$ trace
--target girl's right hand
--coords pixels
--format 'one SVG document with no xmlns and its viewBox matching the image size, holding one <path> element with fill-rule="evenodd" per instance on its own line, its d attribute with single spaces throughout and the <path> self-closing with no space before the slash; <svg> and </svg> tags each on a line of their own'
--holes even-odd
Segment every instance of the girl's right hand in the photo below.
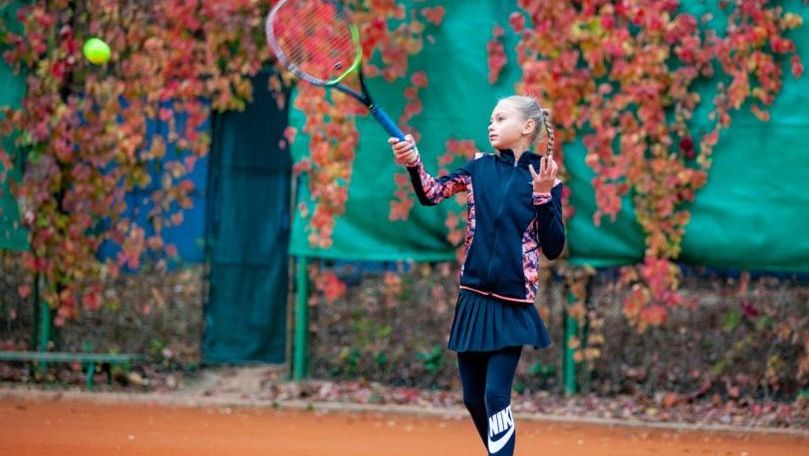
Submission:
<svg viewBox="0 0 809 456">
<path fill-rule="evenodd" d="M 551 191 L 555 183 L 558 170 L 558 165 L 549 154 L 540 158 L 540 171 L 538 172 L 534 169 L 533 165 L 529 164 L 529 170 L 532 176 L 533 191 L 540 193 L 547 193 Z"/>
<path fill-rule="evenodd" d="M 418 163 L 419 155 L 414 139 L 411 135 L 406 135 L 405 140 L 401 142 L 398 138 L 392 137 L 388 138 L 388 143 L 391 144 L 396 163 L 408 167 L 414 166 Z"/>
</svg>

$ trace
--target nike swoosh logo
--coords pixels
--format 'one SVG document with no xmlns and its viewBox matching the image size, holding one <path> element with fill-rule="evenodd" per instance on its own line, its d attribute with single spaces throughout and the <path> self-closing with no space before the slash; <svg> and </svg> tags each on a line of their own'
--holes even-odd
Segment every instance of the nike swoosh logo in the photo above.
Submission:
<svg viewBox="0 0 809 456">
<path fill-rule="evenodd" d="M 489 436 L 488 439 L 488 446 L 489 452 L 493 454 L 498 452 L 506 445 L 513 434 L 515 430 L 515 426 L 513 424 L 508 430 L 501 438 L 494 442 Z"/>
</svg>

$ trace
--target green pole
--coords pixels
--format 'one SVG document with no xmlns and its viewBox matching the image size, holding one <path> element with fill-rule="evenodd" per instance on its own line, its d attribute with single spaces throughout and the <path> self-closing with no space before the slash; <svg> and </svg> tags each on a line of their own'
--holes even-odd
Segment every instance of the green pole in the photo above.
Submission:
<svg viewBox="0 0 809 456">
<path fill-rule="evenodd" d="M 37 291 L 36 296 L 37 301 L 36 303 L 40 308 L 39 336 L 38 351 L 43 352 L 47 351 L 48 345 L 51 335 L 51 328 L 52 322 L 51 309 L 49 305 L 42 297 L 43 286 L 45 282 L 41 275 L 37 274 L 35 278 Z"/>
<path fill-rule="evenodd" d="M 51 328 L 51 309 L 47 302 L 41 300 L 40 305 L 40 313 L 41 315 L 39 333 L 40 334 L 38 348 L 41 353 L 47 351 Z"/>
<path fill-rule="evenodd" d="M 48 344 L 50 340 L 52 319 L 51 316 L 51 309 L 49 305 L 45 300 L 41 299 L 41 294 L 37 292 L 37 303 L 34 305 L 38 305 L 40 309 L 39 333 L 38 352 L 46 352 L 48 348 Z M 47 365 L 44 361 L 37 364 L 37 371 L 41 374 L 46 370 Z M 41 291 L 43 281 L 38 276 L 36 288 Z"/>
<path fill-rule="evenodd" d="M 307 259 L 303 256 L 298 256 L 296 264 L 296 282 L 297 286 L 296 301 L 295 336 L 293 370 L 293 381 L 300 381 L 308 376 L 308 294 L 309 289 L 307 267 Z"/>
<path fill-rule="evenodd" d="M 29 348 L 33 351 L 37 350 L 39 346 L 39 326 L 38 322 L 40 321 L 39 274 L 37 272 L 34 277 L 33 291 L 31 300 L 32 314 L 31 336 Z"/>
<path fill-rule="evenodd" d="M 578 325 L 576 319 L 569 314 L 566 306 L 564 314 L 565 325 L 564 338 L 564 355 L 563 359 L 564 383 L 564 392 L 566 396 L 571 396 L 575 394 L 577 389 L 576 380 L 576 367 L 574 357 L 574 351 L 570 346 L 570 342 L 576 333 Z M 576 297 L 568 287 L 567 294 L 567 304 L 575 303 Z"/>
</svg>

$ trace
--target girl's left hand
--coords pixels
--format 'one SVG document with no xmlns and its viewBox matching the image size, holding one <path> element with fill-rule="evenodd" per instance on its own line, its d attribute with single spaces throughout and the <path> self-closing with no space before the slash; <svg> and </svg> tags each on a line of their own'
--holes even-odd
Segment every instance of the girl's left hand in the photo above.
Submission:
<svg viewBox="0 0 809 456">
<path fill-rule="evenodd" d="M 538 172 L 534 169 L 533 165 L 529 164 L 529 168 L 532 178 L 533 191 L 539 193 L 549 193 L 554 185 L 558 170 L 558 166 L 551 156 L 542 156 L 540 163 L 540 171 Z"/>
</svg>

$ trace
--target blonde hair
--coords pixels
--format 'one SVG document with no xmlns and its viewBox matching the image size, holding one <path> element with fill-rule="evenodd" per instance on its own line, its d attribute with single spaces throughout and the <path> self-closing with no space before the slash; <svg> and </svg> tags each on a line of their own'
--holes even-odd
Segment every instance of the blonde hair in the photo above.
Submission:
<svg viewBox="0 0 809 456">
<path fill-rule="evenodd" d="M 542 132 L 545 131 L 547 138 L 547 154 L 552 156 L 554 143 L 554 132 L 550 117 L 551 113 L 549 109 L 543 109 L 535 98 L 531 96 L 513 95 L 498 100 L 498 102 L 506 101 L 512 103 L 520 112 L 527 121 L 529 119 L 534 120 L 536 126 L 532 135 L 531 144 L 536 144 Z"/>
</svg>

